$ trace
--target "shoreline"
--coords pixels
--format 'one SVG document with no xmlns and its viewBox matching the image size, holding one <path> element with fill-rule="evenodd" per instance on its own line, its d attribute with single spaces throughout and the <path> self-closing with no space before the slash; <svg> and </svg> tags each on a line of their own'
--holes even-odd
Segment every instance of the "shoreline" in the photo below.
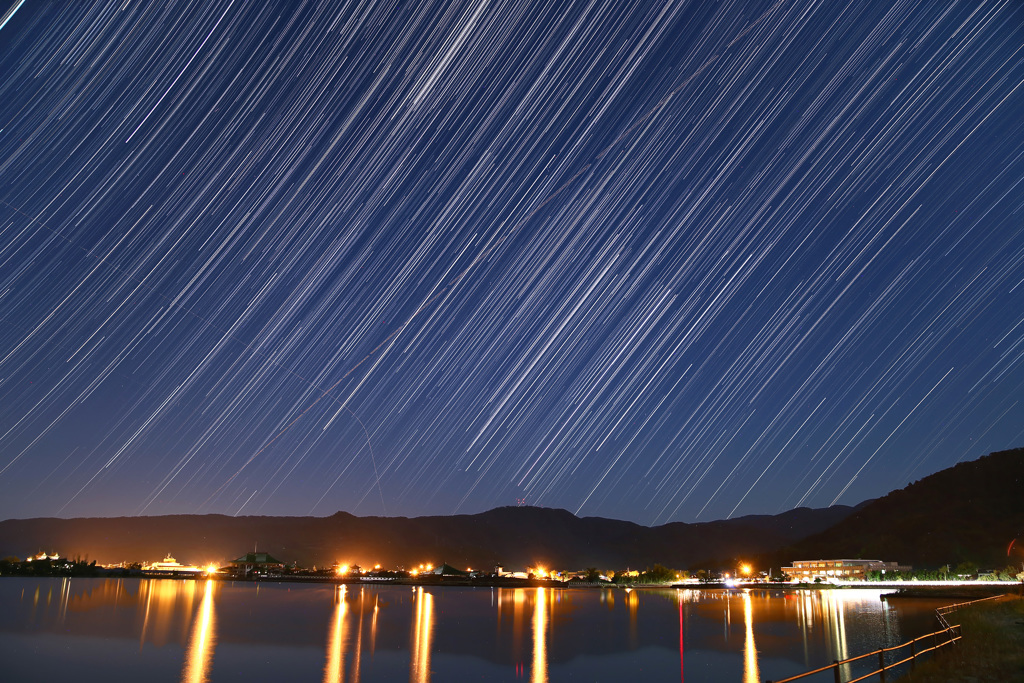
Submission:
<svg viewBox="0 0 1024 683">
<path fill-rule="evenodd" d="M 1024 582 L 967 582 L 943 584 L 910 585 L 890 582 L 826 583 L 751 583 L 729 584 L 722 582 L 694 583 L 667 583 L 663 584 L 560 581 L 554 579 L 499 577 L 495 576 L 474 578 L 464 577 L 344 577 L 321 575 L 276 575 L 248 577 L 188 572 L 162 573 L 101 571 L 91 574 L 16 574 L 0 575 L 0 578 L 71 578 L 154 579 L 163 580 L 208 580 L 250 583 L 319 584 L 375 586 L 483 587 L 526 588 L 544 587 L 551 588 L 614 588 L 628 590 L 661 589 L 692 590 L 728 590 L 733 591 L 756 590 L 875 590 L 896 589 L 880 596 L 883 601 L 893 600 L 934 599 L 969 600 L 1001 594 L 1014 594 L 1024 597 Z"/>
<path fill-rule="evenodd" d="M 962 600 L 966 601 L 1000 595 L 1024 595 L 1024 584 L 1009 585 L 999 584 L 991 586 L 972 585 L 942 587 L 938 586 L 912 587 L 904 587 L 892 593 L 888 593 L 881 596 L 883 600 L 920 599 L 918 598 L 932 599 L 936 598 Z"/>
</svg>

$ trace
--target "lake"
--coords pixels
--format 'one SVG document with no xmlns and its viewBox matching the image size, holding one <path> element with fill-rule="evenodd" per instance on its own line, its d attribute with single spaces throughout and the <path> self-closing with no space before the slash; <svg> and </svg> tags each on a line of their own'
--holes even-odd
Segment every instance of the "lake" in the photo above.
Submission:
<svg viewBox="0 0 1024 683">
<path fill-rule="evenodd" d="M 209 580 L 5 578 L 0 579 L 0 658 L 6 680 L 147 681 L 322 681 L 326 682 L 429 681 L 733 681 L 747 683 L 782 678 L 937 630 L 934 608 L 949 601 L 925 600 L 882 601 L 880 590 L 699 589 L 543 588 L 489 588 L 229 582 Z M 831 682 L 828 673 L 807 680 Z"/>
</svg>

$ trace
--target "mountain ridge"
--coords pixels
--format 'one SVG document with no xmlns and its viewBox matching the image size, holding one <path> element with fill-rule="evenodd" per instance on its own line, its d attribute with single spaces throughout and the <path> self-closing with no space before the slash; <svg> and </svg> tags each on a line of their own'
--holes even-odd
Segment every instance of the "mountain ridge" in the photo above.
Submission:
<svg viewBox="0 0 1024 683">
<path fill-rule="evenodd" d="M 227 562 L 256 547 L 284 561 L 307 566 L 341 563 L 410 567 L 427 562 L 486 568 L 501 563 L 508 567 L 533 566 L 612 569 L 643 568 L 659 563 L 683 570 L 727 566 L 741 558 L 759 557 L 762 565 L 780 567 L 796 559 L 836 557 L 879 559 L 930 567 L 969 561 L 989 566 L 1004 566 L 1008 543 L 1024 533 L 1024 447 L 992 453 L 933 474 L 879 498 L 852 507 L 798 508 L 774 515 L 756 515 L 698 523 L 675 522 L 649 527 L 625 520 L 577 516 L 564 509 L 503 506 L 475 514 L 411 517 L 360 517 L 341 510 L 327 517 L 226 516 L 220 514 L 101 518 L 38 518 L 0 521 L 0 556 L 24 557 L 45 550 L 109 563 L 157 560 L 168 552 L 189 563 Z"/>
<path fill-rule="evenodd" d="M 894 560 L 931 567 L 968 561 L 991 567 L 1002 567 L 1015 558 L 1008 556 L 1009 543 L 1019 536 L 1024 536 L 1024 447 L 992 453 L 936 472 L 860 507 L 832 528 L 809 536 L 785 551 L 805 559 L 834 556 L 842 550 L 844 556 Z M 1016 564 L 1024 563 L 1023 556 Z"/>
<path fill-rule="evenodd" d="M 68 519 L 52 518 L 13 519 L 0 522 L 0 556 L 26 556 L 42 550 L 56 550 L 67 556 L 89 557 L 101 563 L 128 562 L 158 559 L 168 552 L 190 562 L 229 561 L 255 547 L 288 562 L 319 566 L 342 562 L 404 567 L 426 562 L 485 567 L 500 563 L 510 566 L 536 565 L 555 566 L 644 567 L 657 562 L 685 568 L 696 558 L 737 552 L 766 551 L 828 527 L 854 510 L 843 505 L 815 510 L 803 508 L 773 516 L 767 515 L 699 523 L 674 522 L 653 527 L 622 520 L 576 516 L 561 508 L 498 507 L 481 513 L 449 516 L 399 517 L 360 517 L 341 511 L 326 517 L 229 516 L 220 514 Z"/>
</svg>

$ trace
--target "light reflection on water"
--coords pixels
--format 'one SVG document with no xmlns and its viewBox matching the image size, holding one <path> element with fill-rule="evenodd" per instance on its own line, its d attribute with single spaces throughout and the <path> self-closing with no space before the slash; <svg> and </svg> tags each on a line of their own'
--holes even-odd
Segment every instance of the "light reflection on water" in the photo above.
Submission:
<svg viewBox="0 0 1024 683">
<path fill-rule="evenodd" d="M 430 666 L 434 624 L 433 601 L 433 594 L 419 586 L 414 590 L 415 617 L 412 638 L 412 654 L 410 666 L 410 683 L 427 683 L 430 679 Z"/>
<path fill-rule="evenodd" d="M 547 646 L 548 618 L 549 601 L 546 588 L 536 588 L 536 598 L 532 633 L 533 637 L 533 662 L 531 679 L 532 683 L 548 683 Z"/>
<path fill-rule="evenodd" d="M 759 682 L 765 678 L 781 678 L 934 631 L 932 603 L 894 607 L 879 599 L 879 590 L 791 591 L 779 589 L 721 590 L 407 587 L 398 586 L 259 584 L 196 580 L 0 579 L 0 659 L 16 673 L 76 670 L 83 681 L 104 679 L 111 662 L 90 671 L 91 648 L 99 637 L 119 666 L 137 666 L 152 681 L 209 682 L 271 676 L 294 680 L 320 679 L 326 683 L 392 680 L 408 676 L 410 683 L 448 680 L 469 672 L 476 679 L 542 682 L 572 677 L 591 680 L 621 680 L 642 672 L 646 680 Z"/>
<path fill-rule="evenodd" d="M 344 675 L 345 655 L 344 648 L 346 636 L 345 632 L 347 609 L 345 598 L 347 591 L 347 587 L 343 585 L 336 587 L 334 597 L 335 609 L 329 632 L 327 651 L 327 659 L 325 664 L 323 680 L 324 683 L 342 683 L 345 679 Z M 357 674 L 354 678 L 358 678 Z"/>
<path fill-rule="evenodd" d="M 760 677 L 757 657 L 757 653 L 753 630 L 753 610 L 751 597 L 749 591 L 745 591 L 743 595 L 744 609 L 745 636 L 744 649 L 744 683 L 760 683 Z"/>
<path fill-rule="evenodd" d="M 208 679 L 208 671 L 216 644 L 216 639 L 214 615 L 214 604 L 215 582 L 208 578 L 205 582 L 203 598 L 194 620 L 186 651 L 184 666 L 181 679 L 182 683 L 206 683 Z M 195 584 L 195 580 L 188 583 Z"/>
</svg>

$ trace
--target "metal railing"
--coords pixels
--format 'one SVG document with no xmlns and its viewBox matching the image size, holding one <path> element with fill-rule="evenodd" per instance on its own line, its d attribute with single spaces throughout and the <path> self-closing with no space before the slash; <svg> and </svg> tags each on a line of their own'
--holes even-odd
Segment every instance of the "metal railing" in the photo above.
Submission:
<svg viewBox="0 0 1024 683">
<path fill-rule="evenodd" d="M 944 621 L 945 615 L 954 612 L 963 607 L 985 601 L 997 599 L 1005 596 L 1005 594 L 1001 594 L 999 595 L 986 597 L 943 607 L 935 609 L 936 614 L 940 621 Z"/>
<path fill-rule="evenodd" d="M 962 638 L 959 625 L 950 625 L 945 616 L 968 605 L 1004 597 L 1000 595 L 956 604 L 936 609 L 936 616 L 943 627 L 941 630 L 925 635 L 899 645 L 881 649 L 841 661 L 835 661 L 829 665 L 777 681 L 767 680 L 766 683 L 788 683 L 832 669 L 835 683 L 857 683 L 878 675 L 882 683 L 886 681 L 886 671 L 907 663 L 913 664 L 917 657 L 936 650 L 947 645 L 954 644 Z M 879 669 L 846 681 L 842 680 L 841 667 L 873 656 L 877 656 Z M 910 656 L 888 664 L 884 661 L 887 653 L 895 652 L 910 647 Z M 931 639 L 930 647 L 923 649 L 917 649 L 919 642 Z M 941 635 L 945 640 L 938 642 Z"/>
<path fill-rule="evenodd" d="M 875 676 L 880 676 L 880 680 L 884 683 L 886 671 L 906 663 L 914 661 L 919 656 L 956 642 L 962 637 L 959 631 L 959 624 L 919 637 L 905 643 L 895 646 L 878 650 L 854 657 L 839 661 L 835 661 L 829 665 L 794 676 L 776 681 L 769 680 L 765 683 L 787 683 L 827 671 L 832 669 L 835 683 L 856 683 Z M 876 655 L 878 659 L 878 669 L 858 677 L 843 682 L 840 667 L 868 658 Z M 886 653 L 898 651 L 910 647 L 910 655 L 904 658 L 887 664 L 885 660 Z M 931 639 L 931 645 L 923 649 L 917 650 L 917 643 Z M 941 635 L 945 640 L 938 642 Z"/>
</svg>

